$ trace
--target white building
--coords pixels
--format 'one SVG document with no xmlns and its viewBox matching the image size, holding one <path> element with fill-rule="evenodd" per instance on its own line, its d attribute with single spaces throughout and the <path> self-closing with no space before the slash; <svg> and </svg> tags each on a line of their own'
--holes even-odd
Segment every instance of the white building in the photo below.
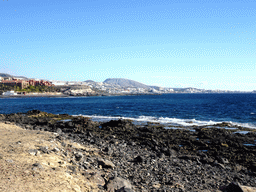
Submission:
<svg viewBox="0 0 256 192">
<path fill-rule="evenodd" d="M 56 86 L 62 86 L 67 85 L 66 82 L 67 81 L 51 81 L 53 85 L 54 84 Z"/>
<path fill-rule="evenodd" d="M 21 80 L 25 79 L 22 77 L 14 77 L 14 79 Z"/>
<path fill-rule="evenodd" d="M 174 92 L 174 90 L 170 88 L 165 90 L 169 92 Z"/>
<path fill-rule="evenodd" d="M 8 91 L 6 92 L 5 92 L 1 95 L 10 96 L 16 95 L 18 94 L 13 91 Z"/>
</svg>

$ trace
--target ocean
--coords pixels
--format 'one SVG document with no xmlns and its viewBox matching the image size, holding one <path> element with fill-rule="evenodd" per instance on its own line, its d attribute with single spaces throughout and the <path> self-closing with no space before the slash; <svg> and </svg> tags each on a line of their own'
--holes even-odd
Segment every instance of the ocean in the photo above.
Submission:
<svg viewBox="0 0 256 192">
<path fill-rule="evenodd" d="M 19 112 L 24 113 L 30 110 L 39 110 L 50 113 L 57 114 L 82 115 L 92 118 L 95 121 L 108 121 L 112 119 L 130 119 L 139 124 L 150 122 L 160 123 L 169 126 L 175 126 L 179 125 L 184 126 L 200 125 L 205 125 L 209 126 L 217 123 L 226 122 L 233 124 L 255 129 L 256 127 L 256 94 L 244 94 L 174 94 L 152 95 L 126 96 L 87 97 L 76 97 L 58 98 L 54 97 L 50 98 L 44 97 L 5 98 L 0 98 L 0 114 L 6 114 Z"/>
</svg>

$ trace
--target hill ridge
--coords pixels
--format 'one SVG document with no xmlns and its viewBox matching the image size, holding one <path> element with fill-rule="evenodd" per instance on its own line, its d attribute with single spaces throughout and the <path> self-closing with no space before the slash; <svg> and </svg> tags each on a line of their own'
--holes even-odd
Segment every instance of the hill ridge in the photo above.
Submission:
<svg viewBox="0 0 256 192">
<path fill-rule="evenodd" d="M 106 79 L 103 83 L 118 85 L 122 87 L 129 87 L 144 88 L 150 88 L 150 86 L 144 84 L 136 81 L 124 78 L 110 78 Z"/>
</svg>

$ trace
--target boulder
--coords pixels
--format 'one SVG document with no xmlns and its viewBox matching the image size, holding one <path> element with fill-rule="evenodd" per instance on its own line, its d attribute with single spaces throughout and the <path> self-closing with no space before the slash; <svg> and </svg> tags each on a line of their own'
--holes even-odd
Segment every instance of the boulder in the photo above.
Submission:
<svg viewBox="0 0 256 192">
<path fill-rule="evenodd" d="M 98 185 L 103 187 L 105 184 L 105 180 L 104 179 L 99 172 L 95 172 L 90 174 L 91 176 L 89 179 L 90 181 Z"/>
<path fill-rule="evenodd" d="M 34 167 L 32 169 L 34 170 L 39 169 L 43 169 L 43 166 L 39 163 L 34 163 L 32 166 Z"/>
<path fill-rule="evenodd" d="M 132 186 L 129 181 L 119 177 L 115 177 L 112 181 L 111 179 L 107 185 L 107 190 L 108 192 L 123 191 L 132 191 Z"/>
<path fill-rule="evenodd" d="M 76 161 L 80 161 L 83 157 L 83 154 L 80 152 L 79 152 L 75 154 Z"/>
<path fill-rule="evenodd" d="M 241 188 L 243 192 L 255 192 L 256 191 L 256 187 L 242 186 L 240 184 L 240 188 Z"/>
<path fill-rule="evenodd" d="M 45 147 L 41 146 L 39 147 L 40 151 L 42 151 L 44 153 L 49 153 L 48 146 L 43 146 Z"/>
<path fill-rule="evenodd" d="M 31 149 L 27 152 L 32 155 L 36 155 L 38 151 L 37 149 Z"/>
<path fill-rule="evenodd" d="M 144 157 L 138 156 L 134 158 L 133 161 L 135 163 L 143 163 L 144 159 L 142 158 Z"/>
<path fill-rule="evenodd" d="M 98 159 L 98 165 L 100 165 L 104 168 L 110 168 L 114 169 L 115 165 L 111 162 L 112 161 L 101 159 L 102 158 Z"/>
<path fill-rule="evenodd" d="M 0 121 L 4 120 L 5 118 L 6 117 L 2 114 L 0 114 Z"/>
</svg>

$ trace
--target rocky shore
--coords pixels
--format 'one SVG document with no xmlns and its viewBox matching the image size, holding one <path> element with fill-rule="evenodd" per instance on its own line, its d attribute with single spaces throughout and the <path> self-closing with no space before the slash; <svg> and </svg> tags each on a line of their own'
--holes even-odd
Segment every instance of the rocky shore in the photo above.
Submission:
<svg viewBox="0 0 256 192">
<path fill-rule="evenodd" d="M 66 114 L 56 115 L 35 110 L 26 113 L 6 114 L 0 114 L 0 120 L 6 124 L 13 123 L 25 129 L 32 130 L 52 132 L 56 133 L 54 139 L 63 145 L 58 148 L 48 148 L 40 146 L 27 153 L 60 154 L 70 165 L 66 167 L 66 172 L 71 175 L 82 174 L 85 180 L 92 180 L 97 184 L 96 191 L 181 191 L 221 191 L 226 192 L 244 191 L 256 192 L 256 132 L 240 127 L 231 126 L 227 123 L 218 124 L 211 127 L 177 127 L 167 128 L 163 125 L 150 123 L 146 125 L 135 125 L 132 121 L 126 120 L 120 120 L 101 123 L 92 121 L 88 118 L 70 116 Z M 79 145 L 95 148 L 97 152 L 89 151 L 88 149 L 76 148 L 75 145 L 67 144 L 68 139 Z"/>
</svg>

